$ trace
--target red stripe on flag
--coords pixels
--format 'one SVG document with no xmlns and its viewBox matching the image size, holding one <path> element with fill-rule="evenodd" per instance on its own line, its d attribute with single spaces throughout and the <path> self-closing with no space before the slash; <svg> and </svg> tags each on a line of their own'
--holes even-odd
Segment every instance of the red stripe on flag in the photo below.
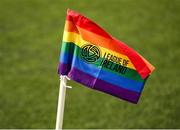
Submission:
<svg viewBox="0 0 180 130">
<path fill-rule="evenodd" d="M 97 44 L 103 44 L 100 46 L 103 46 L 108 49 L 115 51 L 119 53 L 127 55 L 135 67 L 137 71 L 143 79 L 145 78 L 152 72 L 151 67 L 147 67 L 150 65 L 146 63 L 140 55 L 135 51 L 122 42 L 117 40 L 104 31 L 103 29 L 96 24 L 94 22 L 78 13 L 75 12 L 71 10 L 68 10 L 66 20 L 71 21 L 76 27 L 79 33 L 82 37 L 84 39 L 93 43 L 97 43 L 98 41 L 101 42 Z M 73 28 L 72 31 L 74 30 Z M 105 41 L 107 42 L 102 42 Z"/>
</svg>

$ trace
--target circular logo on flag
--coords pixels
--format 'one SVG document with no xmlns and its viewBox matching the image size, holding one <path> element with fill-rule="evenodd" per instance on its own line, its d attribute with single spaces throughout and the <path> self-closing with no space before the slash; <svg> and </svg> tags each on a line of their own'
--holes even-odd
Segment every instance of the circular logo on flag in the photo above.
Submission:
<svg viewBox="0 0 180 130">
<path fill-rule="evenodd" d="M 96 46 L 91 44 L 85 44 L 87 45 L 83 45 L 81 51 L 81 58 L 87 62 L 90 63 L 96 62 L 100 57 L 101 55 L 100 49 Z"/>
</svg>

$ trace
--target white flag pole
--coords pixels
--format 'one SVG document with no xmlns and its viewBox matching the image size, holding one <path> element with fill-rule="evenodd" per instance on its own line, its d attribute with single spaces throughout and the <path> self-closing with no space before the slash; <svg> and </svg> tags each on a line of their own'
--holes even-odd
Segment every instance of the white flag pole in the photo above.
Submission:
<svg viewBox="0 0 180 130">
<path fill-rule="evenodd" d="M 59 90 L 58 105 L 57 110 L 56 125 L 56 130 L 62 130 L 63 122 L 64 108 L 65 101 L 66 89 L 67 87 L 71 88 L 71 87 L 66 85 L 68 77 L 67 79 L 67 76 L 62 76 L 61 74 L 60 79 L 60 86 Z"/>
</svg>

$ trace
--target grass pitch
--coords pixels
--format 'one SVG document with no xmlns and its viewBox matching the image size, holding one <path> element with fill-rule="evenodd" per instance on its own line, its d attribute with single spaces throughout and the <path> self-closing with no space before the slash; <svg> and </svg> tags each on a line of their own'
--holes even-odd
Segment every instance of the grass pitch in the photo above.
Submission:
<svg viewBox="0 0 180 130">
<path fill-rule="evenodd" d="M 68 83 L 74 87 L 67 91 L 64 120 L 64 128 L 180 128 L 180 83 L 179 79 L 180 71 L 179 72 L 180 62 L 179 58 L 180 54 L 180 1 L 176 0 L 110 0 L 89 0 L 85 1 L 81 0 L 70 1 L 60 0 L 1 0 L 0 3 L 0 128 L 54 128 L 55 124 L 57 101 L 58 97 L 59 79 L 57 72 L 57 68 L 65 18 L 67 7 L 82 13 L 93 20 L 100 25 L 113 36 L 123 41 L 128 45 L 136 50 L 151 62 L 157 68 L 147 81 L 139 103 L 135 105 L 116 98 L 103 93 L 91 90 L 75 82 L 71 81 Z"/>
</svg>

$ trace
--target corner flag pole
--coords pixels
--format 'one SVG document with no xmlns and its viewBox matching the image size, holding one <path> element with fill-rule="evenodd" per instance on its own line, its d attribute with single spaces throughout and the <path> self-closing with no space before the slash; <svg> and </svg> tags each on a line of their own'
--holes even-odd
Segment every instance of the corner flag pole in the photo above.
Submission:
<svg viewBox="0 0 180 130">
<path fill-rule="evenodd" d="M 60 79 L 60 86 L 59 90 L 58 105 L 57 110 L 56 125 L 56 130 L 62 130 L 63 122 L 64 109 L 65 99 L 66 92 L 66 88 L 71 88 L 71 87 L 66 85 L 67 83 L 67 79 L 69 80 L 67 76 L 62 76 L 61 74 Z"/>
</svg>

